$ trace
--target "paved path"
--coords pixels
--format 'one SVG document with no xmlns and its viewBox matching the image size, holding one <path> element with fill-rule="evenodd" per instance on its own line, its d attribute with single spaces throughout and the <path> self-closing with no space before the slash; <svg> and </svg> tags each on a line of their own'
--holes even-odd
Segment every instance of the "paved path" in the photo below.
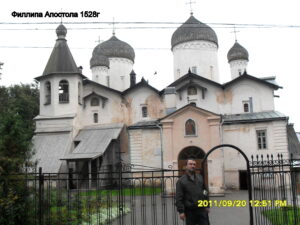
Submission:
<svg viewBox="0 0 300 225">
<path fill-rule="evenodd" d="M 171 197 L 167 198 L 162 198 L 158 195 L 154 197 L 148 196 L 141 198 L 141 196 L 136 197 L 136 199 L 126 199 L 126 205 L 131 209 L 131 213 L 128 213 L 123 219 L 123 223 L 120 223 L 119 219 L 116 220 L 111 224 L 116 225 L 120 224 L 125 225 L 134 225 L 132 224 L 141 225 L 184 225 L 184 223 L 178 218 L 178 214 L 174 205 L 174 198 Z M 249 225 L 250 223 L 249 209 L 247 205 L 246 207 L 212 207 L 210 211 L 210 225 Z M 232 191 L 234 192 L 227 191 L 225 196 L 219 197 L 211 197 L 210 200 L 218 202 L 222 200 L 245 200 L 248 204 L 248 191 Z"/>
</svg>

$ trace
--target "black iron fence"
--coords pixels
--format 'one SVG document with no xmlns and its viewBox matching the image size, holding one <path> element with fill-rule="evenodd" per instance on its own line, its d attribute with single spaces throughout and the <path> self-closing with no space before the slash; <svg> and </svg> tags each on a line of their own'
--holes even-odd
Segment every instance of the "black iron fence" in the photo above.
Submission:
<svg viewBox="0 0 300 225">
<path fill-rule="evenodd" d="M 253 223 L 258 225 L 265 224 L 284 225 L 282 224 L 295 225 L 300 225 L 300 207 L 299 203 L 300 197 L 300 159 L 293 159 L 292 155 L 290 159 L 284 159 L 282 155 L 278 154 L 275 158 L 273 155 L 251 157 L 250 166 L 250 171 L 252 186 L 251 188 L 252 192 L 252 198 L 249 202 L 250 206 L 252 206 L 253 214 Z"/>
<path fill-rule="evenodd" d="M 83 176 L 75 172 L 55 174 L 45 173 L 41 171 L 9 176 L 4 180 L 24 187 L 23 196 L 26 208 L 23 217 L 26 225 L 74 225 L 80 224 L 85 225 L 89 224 L 122 225 L 180 225 L 184 223 L 180 220 L 176 211 L 174 193 L 179 171 L 175 170 L 135 171 L 123 166 L 116 172 L 104 171 Z M 300 210 L 299 212 L 300 177 L 298 160 L 284 160 L 280 155 L 275 160 L 271 155 L 266 158 L 252 158 L 250 169 L 252 198 L 245 203 L 251 207 L 253 216 L 252 220 L 255 225 L 271 224 L 276 225 L 286 224 L 299 225 Z M 1 182 L 0 192 L 4 191 L 6 183 Z M 16 204 L 9 207 L 17 207 Z"/>
</svg>

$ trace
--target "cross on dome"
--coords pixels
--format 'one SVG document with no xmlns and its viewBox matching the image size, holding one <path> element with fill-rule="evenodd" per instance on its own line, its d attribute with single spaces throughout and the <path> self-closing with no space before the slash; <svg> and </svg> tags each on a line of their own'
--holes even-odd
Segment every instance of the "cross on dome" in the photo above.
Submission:
<svg viewBox="0 0 300 225">
<path fill-rule="evenodd" d="M 196 4 L 195 0 L 193 3 L 192 0 L 188 0 L 190 1 L 185 4 L 189 4 L 190 5 L 190 9 L 191 13 L 190 11 L 191 15 L 193 15 L 193 11 L 192 4 Z"/>
<path fill-rule="evenodd" d="M 113 30 L 112 35 L 115 36 L 115 21 L 113 16 L 113 21 L 112 26 L 113 24 Z"/>
<path fill-rule="evenodd" d="M 100 39 L 100 36 L 98 36 L 98 40 L 94 41 L 99 44 L 103 42 L 104 41 Z"/>
<path fill-rule="evenodd" d="M 234 33 L 235 37 L 235 42 L 237 42 L 237 34 L 235 34 L 241 31 L 237 31 L 235 25 L 233 27 L 234 29 L 235 30 L 230 33 Z"/>
</svg>

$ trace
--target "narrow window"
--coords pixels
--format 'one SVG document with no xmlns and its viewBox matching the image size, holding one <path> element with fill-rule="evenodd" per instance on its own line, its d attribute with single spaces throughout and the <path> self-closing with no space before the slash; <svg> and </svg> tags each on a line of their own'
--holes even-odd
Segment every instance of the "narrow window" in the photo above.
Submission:
<svg viewBox="0 0 300 225">
<path fill-rule="evenodd" d="M 177 76 L 180 77 L 180 69 L 177 69 Z"/>
<path fill-rule="evenodd" d="M 188 95 L 197 95 L 197 88 L 195 86 L 192 86 L 188 87 Z"/>
<path fill-rule="evenodd" d="M 91 106 L 99 106 L 100 102 L 99 104 L 99 99 L 95 97 L 94 96 L 91 100 Z"/>
<path fill-rule="evenodd" d="M 249 112 L 249 102 L 243 102 L 243 106 L 244 112 Z"/>
<path fill-rule="evenodd" d="M 214 73 L 214 67 L 212 66 L 210 66 L 210 73 L 211 79 L 213 79 Z"/>
<path fill-rule="evenodd" d="M 107 76 L 106 77 L 107 86 L 110 87 L 110 78 L 111 77 Z"/>
<path fill-rule="evenodd" d="M 94 113 L 93 116 L 94 123 L 98 123 L 98 113 Z"/>
<path fill-rule="evenodd" d="M 258 130 L 256 131 L 257 137 L 258 149 L 267 149 L 267 141 L 266 130 Z"/>
<path fill-rule="evenodd" d="M 191 119 L 190 119 L 186 121 L 185 126 L 185 135 L 196 135 L 196 131 L 195 122 Z"/>
<path fill-rule="evenodd" d="M 64 80 L 63 80 L 59 82 L 59 103 L 68 103 L 69 101 L 69 85 L 68 81 Z"/>
<path fill-rule="evenodd" d="M 148 113 L 147 106 L 143 106 L 142 109 L 142 117 L 144 118 L 148 117 Z"/>
<path fill-rule="evenodd" d="M 51 84 L 48 80 L 45 84 L 45 105 L 50 104 L 51 104 Z"/>
<path fill-rule="evenodd" d="M 192 68 L 192 73 L 197 74 L 197 68 L 198 67 L 194 66 Z"/>
<path fill-rule="evenodd" d="M 81 84 L 82 83 L 78 82 L 78 104 L 82 104 L 82 100 L 81 99 L 82 91 Z"/>
<path fill-rule="evenodd" d="M 240 69 L 238 69 L 238 73 L 240 77 L 242 74 L 242 70 Z"/>
</svg>

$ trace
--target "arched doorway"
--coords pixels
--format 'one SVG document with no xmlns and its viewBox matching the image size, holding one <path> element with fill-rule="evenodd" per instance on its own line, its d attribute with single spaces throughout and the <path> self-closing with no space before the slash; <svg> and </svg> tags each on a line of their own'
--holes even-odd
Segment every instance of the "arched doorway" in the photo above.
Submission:
<svg viewBox="0 0 300 225">
<path fill-rule="evenodd" d="M 192 158 L 194 158 L 196 162 L 196 168 L 202 169 L 202 162 L 205 157 L 205 153 L 201 148 L 194 146 L 190 146 L 185 148 L 179 153 L 178 158 L 178 162 L 179 176 L 183 175 L 185 170 L 185 167 L 187 159 Z M 206 174 L 205 177 L 205 183 L 206 185 L 208 180 L 207 171 L 207 163 L 204 164 L 205 169 L 204 170 Z M 197 170 L 198 173 L 201 171 Z"/>
</svg>

